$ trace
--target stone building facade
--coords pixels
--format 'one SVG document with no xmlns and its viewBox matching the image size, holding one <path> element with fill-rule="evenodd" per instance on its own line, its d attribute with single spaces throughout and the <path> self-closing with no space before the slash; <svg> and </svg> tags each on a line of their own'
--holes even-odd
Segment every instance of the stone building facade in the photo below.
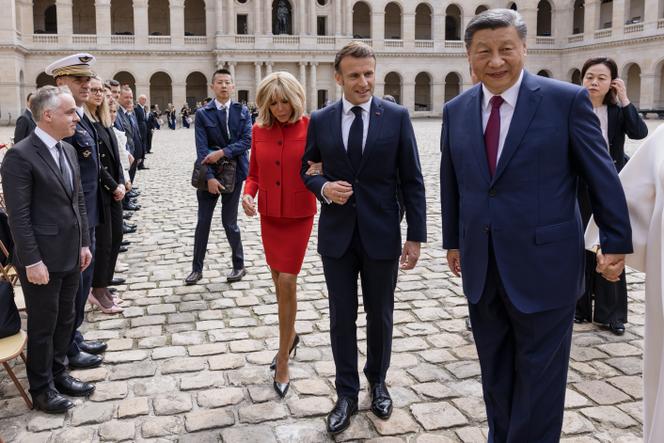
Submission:
<svg viewBox="0 0 664 443">
<path fill-rule="evenodd" d="M 162 107 L 171 102 L 179 108 L 185 102 L 193 103 L 210 94 L 207 85 L 214 69 L 226 66 L 235 76 L 238 99 L 252 102 L 260 79 L 271 71 L 288 70 L 301 80 L 307 92 L 307 109 L 312 110 L 340 97 L 341 92 L 334 82 L 332 65 L 335 52 L 352 39 L 361 39 L 372 45 L 378 53 L 376 95 L 392 94 L 416 116 L 439 116 L 444 102 L 471 85 L 462 37 L 464 27 L 476 13 L 490 7 L 510 7 L 521 12 L 529 28 L 527 67 L 531 72 L 579 83 L 579 68 L 588 57 L 607 55 L 616 59 L 630 97 L 642 109 L 664 109 L 664 0 L 507 0 L 337 0 L 6 0 L 0 20 L 0 122 L 13 121 L 23 107 L 26 93 L 53 80 L 42 72 L 52 60 L 74 52 L 89 51 L 97 57 L 96 71 L 104 78 L 117 78 Z"/>
</svg>

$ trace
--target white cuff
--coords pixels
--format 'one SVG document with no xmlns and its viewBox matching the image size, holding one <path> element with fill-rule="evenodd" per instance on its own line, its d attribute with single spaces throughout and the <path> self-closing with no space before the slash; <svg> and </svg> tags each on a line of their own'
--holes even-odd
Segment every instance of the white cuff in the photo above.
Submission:
<svg viewBox="0 0 664 443">
<path fill-rule="evenodd" d="M 321 196 L 325 203 L 327 204 L 331 204 L 332 202 L 324 193 L 325 186 L 326 187 L 329 183 L 330 182 L 325 182 L 321 188 Z"/>
</svg>

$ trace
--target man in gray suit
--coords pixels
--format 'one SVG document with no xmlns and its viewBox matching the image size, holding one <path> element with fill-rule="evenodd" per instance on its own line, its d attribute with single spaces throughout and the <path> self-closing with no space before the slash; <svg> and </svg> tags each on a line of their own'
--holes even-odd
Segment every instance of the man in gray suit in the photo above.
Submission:
<svg viewBox="0 0 664 443">
<path fill-rule="evenodd" d="M 74 99 L 65 88 L 46 86 L 37 91 L 33 98 L 32 109 L 37 125 L 35 131 L 7 152 L 0 170 L 11 232 L 15 243 L 14 260 L 24 293 L 28 318 L 28 344 L 27 375 L 35 409 L 50 413 L 62 413 L 73 406 L 72 402 L 61 395 L 88 396 L 95 390 L 94 385 L 78 380 L 67 373 L 67 353 L 74 323 L 74 302 L 79 283 L 81 271 L 88 267 L 92 259 L 86 209 L 76 150 L 62 139 L 73 135 L 79 120 Z"/>
<path fill-rule="evenodd" d="M 14 134 L 14 143 L 17 143 L 25 138 L 32 133 L 36 126 L 34 119 L 30 110 L 30 106 L 31 100 L 33 94 L 32 92 L 27 95 L 26 101 L 27 106 L 24 112 L 17 118 Z"/>
</svg>

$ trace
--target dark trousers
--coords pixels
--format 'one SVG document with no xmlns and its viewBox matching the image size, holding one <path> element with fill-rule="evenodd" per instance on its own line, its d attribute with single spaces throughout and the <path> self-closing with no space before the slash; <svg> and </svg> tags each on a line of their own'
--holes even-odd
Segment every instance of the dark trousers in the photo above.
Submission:
<svg viewBox="0 0 664 443">
<path fill-rule="evenodd" d="M 152 145 L 153 133 L 151 129 L 148 129 L 147 136 L 146 149 L 146 153 L 151 153 L 152 147 Z"/>
<path fill-rule="evenodd" d="M 357 398 L 359 390 L 357 331 L 356 323 L 358 308 L 358 274 L 361 279 L 363 302 L 367 320 L 367 357 L 364 373 L 370 383 L 384 382 L 390 364 L 392 341 L 394 294 L 398 271 L 398 259 L 390 260 L 376 260 L 369 257 L 366 253 L 356 228 L 350 247 L 341 258 L 322 257 L 323 268 L 328 291 L 330 316 L 330 333 L 332 350 L 336 369 L 335 383 L 338 396 L 348 396 Z"/>
<path fill-rule="evenodd" d="M 483 391 L 489 426 L 489 442 L 500 443 L 504 442 L 517 443 L 525 442 L 552 443 L 559 441 L 563 420 L 564 402 L 573 324 L 574 306 L 542 312 L 527 314 L 518 311 L 509 300 L 499 275 L 494 254 L 491 250 L 484 293 L 477 304 L 469 304 L 470 317 L 481 368 Z"/>
<path fill-rule="evenodd" d="M 590 251 L 586 251 L 586 256 L 585 291 L 577 303 L 576 312 L 577 317 L 581 318 L 588 321 L 593 321 L 603 324 L 609 324 L 613 322 L 627 323 L 628 304 L 627 297 L 626 275 L 623 271 L 618 282 L 609 282 L 596 272 L 596 254 Z M 593 298 L 594 300 L 594 313 L 593 310 Z"/>
<path fill-rule="evenodd" d="M 221 214 L 222 224 L 228 241 L 232 251 L 232 259 L 233 269 L 240 269 L 244 268 L 244 260 L 240 229 L 237 223 L 238 208 L 242 185 L 242 183 L 237 183 L 233 193 L 225 194 L 221 194 Z M 192 270 L 198 272 L 202 272 L 204 260 L 206 253 L 212 219 L 219 195 L 215 195 L 205 191 L 197 190 L 198 210 L 198 218 L 195 233 L 193 263 L 192 264 Z"/>
<path fill-rule="evenodd" d="M 85 311 L 85 307 L 92 284 L 96 258 L 96 246 L 95 227 L 89 229 L 90 243 L 90 249 L 92 256 L 92 260 L 90 264 L 79 276 L 80 281 L 76 295 L 75 302 L 75 318 L 74 325 L 70 340 L 69 348 L 67 355 L 71 357 L 77 355 L 80 351 L 78 344 L 83 340 L 83 336 L 78 330 L 84 321 Z"/>
<path fill-rule="evenodd" d="M 113 276 L 123 236 L 122 203 L 112 200 L 104 210 L 106 223 L 97 226 L 95 231 L 96 235 L 95 267 L 93 274 L 92 287 L 97 288 L 103 288 L 108 287 Z"/>
<path fill-rule="evenodd" d="M 31 394 L 33 398 L 49 388 L 54 389 L 53 379 L 65 371 L 68 363 L 67 358 L 68 347 L 74 322 L 74 302 L 80 280 L 80 273 L 78 269 L 67 272 L 49 274 L 49 283 L 45 285 L 35 285 L 28 282 L 25 269 L 17 266 L 18 275 L 24 292 L 27 314 L 27 331 L 28 337 L 27 352 L 27 364 L 26 368 Z"/>
<path fill-rule="evenodd" d="M 134 161 L 131 165 L 129 171 L 130 180 L 133 186 L 134 181 L 134 177 L 135 177 L 138 166 L 138 165 L 140 158 L 136 157 Z M 125 201 L 129 202 L 128 201 L 129 197 L 125 197 Z"/>
</svg>

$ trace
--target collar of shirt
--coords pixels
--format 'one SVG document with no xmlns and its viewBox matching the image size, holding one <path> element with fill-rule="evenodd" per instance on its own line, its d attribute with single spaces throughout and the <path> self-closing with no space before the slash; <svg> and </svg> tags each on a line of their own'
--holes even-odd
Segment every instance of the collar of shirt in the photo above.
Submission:
<svg viewBox="0 0 664 443">
<path fill-rule="evenodd" d="M 355 105 L 349 102 L 344 96 L 342 99 L 343 110 L 344 114 L 352 114 L 352 108 L 355 106 L 360 106 L 363 110 L 363 114 L 365 113 L 369 114 L 370 110 L 373 96 L 366 102 L 359 105 Z"/>
<path fill-rule="evenodd" d="M 84 111 L 84 107 L 82 106 L 76 108 L 76 111 L 79 117 L 80 118 L 82 119 L 85 113 Z"/>
<path fill-rule="evenodd" d="M 225 106 L 227 110 L 228 108 L 229 110 L 232 101 L 230 99 L 224 103 L 219 102 L 215 97 L 214 101 L 215 103 L 215 108 L 216 106 L 217 110 L 221 110 L 222 106 Z"/>
<path fill-rule="evenodd" d="M 523 68 L 516 83 L 499 95 L 503 98 L 504 102 L 511 106 L 514 110 L 518 97 L 519 90 L 521 85 L 524 73 Z M 490 99 L 495 95 L 488 90 L 484 84 L 482 84 L 483 98 L 483 103 L 482 101 L 483 109 L 486 111 L 490 110 Z"/>
<path fill-rule="evenodd" d="M 39 137 L 42 142 L 50 149 L 54 148 L 58 141 L 39 127 L 36 127 L 34 131 L 35 135 Z"/>
</svg>

